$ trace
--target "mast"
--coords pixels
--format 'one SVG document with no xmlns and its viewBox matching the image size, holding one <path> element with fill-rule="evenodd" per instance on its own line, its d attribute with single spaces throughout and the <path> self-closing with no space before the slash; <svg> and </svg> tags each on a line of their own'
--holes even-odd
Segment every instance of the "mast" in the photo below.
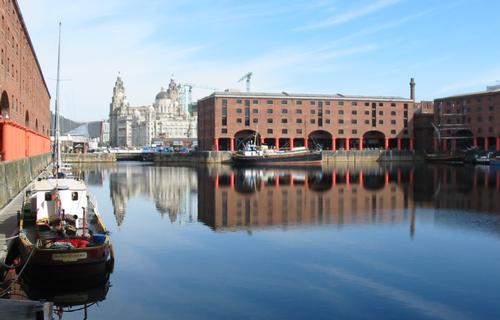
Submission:
<svg viewBox="0 0 500 320">
<path fill-rule="evenodd" d="M 61 39 L 61 22 L 59 22 L 59 26 L 58 49 L 57 71 L 56 88 L 55 111 L 55 136 L 54 140 L 55 144 L 55 169 L 56 177 L 58 175 L 61 163 L 61 159 L 60 136 L 60 131 L 59 108 L 59 104 L 60 82 L 60 61 Z"/>
</svg>

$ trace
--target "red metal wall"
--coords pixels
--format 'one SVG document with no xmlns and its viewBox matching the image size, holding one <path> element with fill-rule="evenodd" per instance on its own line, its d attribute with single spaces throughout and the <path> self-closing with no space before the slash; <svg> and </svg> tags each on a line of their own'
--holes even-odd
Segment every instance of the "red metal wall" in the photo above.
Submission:
<svg viewBox="0 0 500 320">
<path fill-rule="evenodd" d="M 14 160 L 46 153 L 50 152 L 51 148 L 50 137 L 42 135 L 36 132 L 11 121 L 5 120 L 0 122 L 1 139 L 0 140 L 0 152 L 2 161 Z"/>
</svg>

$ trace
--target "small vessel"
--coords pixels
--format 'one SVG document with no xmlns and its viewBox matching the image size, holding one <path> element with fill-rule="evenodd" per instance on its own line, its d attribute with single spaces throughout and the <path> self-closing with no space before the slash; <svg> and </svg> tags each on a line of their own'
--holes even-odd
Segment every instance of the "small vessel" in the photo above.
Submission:
<svg viewBox="0 0 500 320">
<path fill-rule="evenodd" d="M 463 154 L 442 154 L 436 153 L 438 154 L 426 154 L 426 158 L 425 156 L 426 161 L 430 162 L 439 163 L 447 162 L 448 163 L 463 163 L 465 160 L 465 155 Z"/>
<path fill-rule="evenodd" d="M 309 150 L 304 147 L 299 147 L 295 148 L 278 150 L 269 148 L 265 145 L 258 146 L 252 143 L 248 143 L 244 145 L 243 149 L 233 154 L 231 158 L 234 164 L 243 165 L 264 165 L 269 164 L 271 165 L 284 164 L 288 165 L 321 163 L 322 158 L 322 154 L 321 150 Z"/>
<path fill-rule="evenodd" d="M 67 169 L 61 162 L 59 114 L 60 38 L 61 25 L 59 23 L 59 40 L 55 113 L 56 117 L 55 126 L 53 173 L 53 177 L 40 178 L 31 185 L 26 192 L 22 210 L 19 215 L 18 245 L 20 261 L 20 273 L 24 273 L 31 277 L 55 277 L 60 280 L 80 278 L 103 273 L 107 270 L 112 270 L 114 262 L 112 247 L 110 243 L 109 235 L 99 214 L 96 203 L 90 195 L 84 182 L 73 177 L 66 177 Z"/>
<path fill-rule="evenodd" d="M 58 275 L 59 279 L 70 279 L 87 277 L 93 274 L 100 274 L 113 269 L 114 260 L 112 248 L 108 233 L 98 211 L 96 204 L 88 192 L 85 183 L 80 180 L 64 178 L 36 180 L 26 195 L 25 206 L 20 216 L 19 227 L 19 245 L 20 265 L 27 264 L 25 272 L 31 277 L 50 276 Z"/>
<path fill-rule="evenodd" d="M 500 168 L 500 156 L 496 156 L 496 157 L 490 159 L 489 165 L 492 167 L 499 168 Z"/>
</svg>

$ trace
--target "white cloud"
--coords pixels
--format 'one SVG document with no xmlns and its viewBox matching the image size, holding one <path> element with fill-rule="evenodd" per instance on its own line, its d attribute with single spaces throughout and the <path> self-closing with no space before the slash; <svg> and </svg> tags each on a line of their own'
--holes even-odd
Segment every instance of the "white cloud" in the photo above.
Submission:
<svg viewBox="0 0 500 320">
<path fill-rule="evenodd" d="M 386 8 L 398 4 L 403 0 L 379 0 L 367 5 L 331 16 L 321 21 L 307 24 L 298 30 L 311 30 L 329 27 L 349 22 L 356 19 L 366 16 Z"/>
</svg>

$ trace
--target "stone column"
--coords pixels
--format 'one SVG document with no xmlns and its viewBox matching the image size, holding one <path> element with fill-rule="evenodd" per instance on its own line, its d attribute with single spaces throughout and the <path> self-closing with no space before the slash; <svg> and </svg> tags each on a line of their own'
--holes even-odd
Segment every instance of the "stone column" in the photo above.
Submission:
<svg viewBox="0 0 500 320">
<path fill-rule="evenodd" d="M 486 152 L 489 148 L 489 144 L 488 137 L 484 137 L 484 149 Z"/>
<path fill-rule="evenodd" d="M 234 138 L 231 137 L 230 140 L 230 151 L 233 152 L 235 151 L 234 148 L 235 150 L 234 146 L 235 148 L 234 143 Z"/>
<path fill-rule="evenodd" d="M 344 138 L 346 139 L 345 150 L 349 151 L 350 149 L 350 141 L 349 137 Z"/>
<path fill-rule="evenodd" d="M 385 150 L 388 150 L 389 148 L 389 138 L 386 137 L 385 140 L 384 146 Z"/>
<path fill-rule="evenodd" d="M 336 150 L 336 139 L 334 138 L 332 138 L 332 150 Z"/>
<path fill-rule="evenodd" d="M 410 150 L 413 151 L 414 149 L 414 139 L 412 138 L 411 137 L 409 141 L 410 145 Z"/>
<path fill-rule="evenodd" d="M 401 150 L 401 138 L 397 138 L 397 149 L 400 150 Z"/>
<path fill-rule="evenodd" d="M 290 139 L 290 149 L 293 149 L 294 147 L 294 139 L 292 136 Z"/>
<path fill-rule="evenodd" d="M 500 151 L 500 137 L 496 137 L 496 151 Z"/>
<path fill-rule="evenodd" d="M 216 138 L 215 137 L 214 142 L 215 151 L 219 151 L 219 140 L 220 139 Z"/>
<path fill-rule="evenodd" d="M 360 137 L 359 140 L 359 150 L 363 150 L 363 139 L 364 141 L 363 137 Z"/>
<path fill-rule="evenodd" d="M 278 149 L 280 148 L 280 141 L 279 143 L 280 138 L 278 137 L 276 137 L 275 142 L 275 148 Z"/>
</svg>

